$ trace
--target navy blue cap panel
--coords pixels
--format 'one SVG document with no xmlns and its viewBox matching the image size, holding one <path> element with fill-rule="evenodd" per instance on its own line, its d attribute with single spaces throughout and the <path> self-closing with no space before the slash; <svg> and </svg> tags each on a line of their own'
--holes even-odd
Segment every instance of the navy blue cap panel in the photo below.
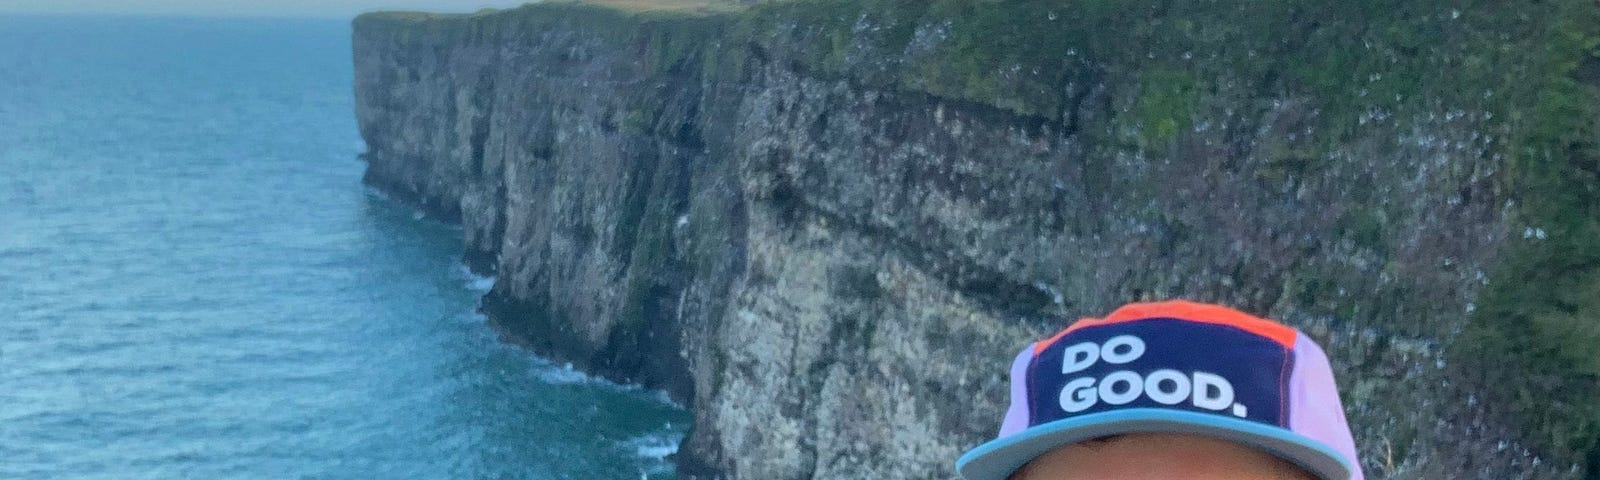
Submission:
<svg viewBox="0 0 1600 480">
<path fill-rule="evenodd" d="M 1275 341 L 1234 327 L 1172 319 L 1148 319 L 1079 329 L 1044 349 L 1028 369 L 1030 425 L 1037 425 L 1075 416 L 1132 408 L 1161 408 L 1222 415 L 1280 427 L 1288 427 L 1287 386 L 1293 367 L 1293 353 Z"/>
</svg>

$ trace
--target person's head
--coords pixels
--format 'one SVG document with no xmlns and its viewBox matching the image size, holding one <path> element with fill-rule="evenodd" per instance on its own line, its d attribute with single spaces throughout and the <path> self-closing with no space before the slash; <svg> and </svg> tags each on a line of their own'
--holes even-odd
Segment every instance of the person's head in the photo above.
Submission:
<svg viewBox="0 0 1600 480">
<path fill-rule="evenodd" d="M 1027 345 L 1012 364 L 1011 402 L 997 439 L 975 447 L 957 461 L 957 471 L 968 480 L 1222 480 L 1363 480 L 1327 358 L 1319 346 L 1292 328 L 1220 306 L 1178 301 L 1126 305 L 1102 319 L 1082 319 L 1049 339 Z"/>
</svg>

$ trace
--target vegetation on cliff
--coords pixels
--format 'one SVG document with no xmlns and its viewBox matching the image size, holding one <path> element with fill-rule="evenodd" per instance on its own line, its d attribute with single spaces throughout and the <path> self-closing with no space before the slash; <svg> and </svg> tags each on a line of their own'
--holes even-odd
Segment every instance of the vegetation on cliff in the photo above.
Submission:
<svg viewBox="0 0 1600 480">
<path fill-rule="evenodd" d="M 1507 95 L 1502 104 L 1513 136 L 1504 148 L 1513 169 L 1503 181 L 1523 229 L 1514 233 L 1475 315 L 1454 353 L 1474 371 L 1490 403 L 1521 420 L 1524 431 L 1561 457 L 1585 463 L 1592 472 L 1600 468 L 1600 17 L 1594 4 L 1578 0 L 1541 5 L 1542 25 L 1514 49 L 1533 63 L 1526 74 L 1504 79 Z"/>
<path fill-rule="evenodd" d="M 1331 278 L 1293 278 L 1286 287 L 1304 309 L 1380 331 L 1382 337 L 1431 337 L 1443 346 L 1456 380 L 1473 385 L 1483 398 L 1438 400 L 1481 403 L 1485 410 L 1519 426 L 1525 438 L 1559 462 L 1600 467 L 1600 259 L 1600 7 L 1588 0 L 1559 0 L 1513 5 L 1490 1 L 1202 2 L 1090 0 L 794 0 L 741 6 L 714 0 L 599 0 L 586 3 L 548 3 L 495 14 L 448 16 L 389 14 L 362 17 L 358 22 L 394 22 L 396 37 L 444 34 L 482 40 L 495 32 L 576 27 L 618 45 L 636 46 L 657 70 L 699 70 L 709 82 L 736 81 L 748 74 L 753 57 L 785 61 L 787 68 L 872 89 L 920 94 L 1007 112 L 1062 131 L 1082 132 L 1100 159 L 1131 152 L 1142 157 L 1178 159 L 1187 136 L 1227 112 L 1266 112 L 1278 101 L 1303 102 L 1304 129 L 1281 135 L 1310 137 L 1248 146 L 1271 157 L 1254 180 L 1278 186 L 1321 175 L 1332 158 L 1372 153 L 1351 146 L 1376 136 L 1405 137 L 1414 142 L 1460 142 L 1426 137 L 1432 126 L 1455 125 L 1472 128 L 1470 144 L 1491 182 L 1509 230 L 1479 297 L 1450 329 L 1408 317 L 1399 306 L 1409 299 L 1345 299 Z M 1353 184 L 1333 236 L 1350 242 L 1385 275 L 1401 275 L 1388 262 L 1400 247 L 1398 200 Z M 643 98 L 616 116 L 619 128 L 673 139 L 681 125 L 663 123 L 660 103 Z M 1116 85 L 1132 93 L 1111 98 L 1103 124 L 1078 118 L 1095 85 Z M 1393 455 L 1404 458 L 1414 432 L 1396 432 L 1387 441 Z M 658 259 L 663 238 L 647 236 L 637 263 Z M 666 212 L 630 212 L 666 223 Z M 1356 398 L 1357 403 L 1384 403 L 1383 398 Z M 642 296 L 649 284 L 627 288 Z M 1385 411 L 1404 411 L 1405 405 L 1385 405 Z"/>
</svg>

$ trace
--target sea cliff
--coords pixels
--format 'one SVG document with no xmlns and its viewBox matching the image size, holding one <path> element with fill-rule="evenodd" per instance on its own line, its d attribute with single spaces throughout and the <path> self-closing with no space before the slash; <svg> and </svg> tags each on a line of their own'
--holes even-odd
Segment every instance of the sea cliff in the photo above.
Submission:
<svg viewBox="0 0 1600 480">
<path fill-rule="evenodd" d="M 1320 341 L 1332 356 L 1367 472 L 1373 478 L 1583 478 L 1600 459 L 1594 344 L 1600 337 L 1600 174 L 1596 119 L 1600 7 L 1584 1 L 1553 1 L 1512 8 L 1479 2 L 1334 2 L 1224 3 L 822 0 L 737 5 L 670 2 L 546 3 L 467 15 L 369 13 L 354 20 L 355 90 L 370 185 L 463 227 L 468 266 L 497 278 L 481 308 L 507 336 L 537 352 L 607 377 L 663 389 L 693 409 L 696 421 L 677 458 L 686 478 L 953 478 L 952 459 L 993 434 L 1006 400 L 1005 367 L 1017 350 L 1079 316 L 1098 316 L 1129 300 L 1179 298 L 1225 303 L 1298 326 Z"/>
</svg>

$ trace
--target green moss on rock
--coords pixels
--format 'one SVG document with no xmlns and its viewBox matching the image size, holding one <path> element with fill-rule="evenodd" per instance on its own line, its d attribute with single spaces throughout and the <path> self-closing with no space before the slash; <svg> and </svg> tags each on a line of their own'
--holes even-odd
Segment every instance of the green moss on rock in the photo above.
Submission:
<svg viewBox="0 0 1600 480">
<path fill-rule="evenodd" d="M 1525 52 L 1536 62 L 1529 75 L 1507 84 L 1524 88 L 1510 91 L 1513 124 L 1519 135 L 1510 149 L 1512 171 L 1502 180 L 1518 202 L 1511 240 L 1472 321 L 1451 353 L 1459 360 L 1474 365 L 1491 403 L 1520 420 L 1526 433 L 1563 458 L 1600 468 L 1600 168 L 1600 79 L 1588 72 L 1600 64 L 1600 14 L 1590 2 L 1567 0 L 1546 8 L 1551 20 L 1538 38 L 1538 47 Z"/>
<path fill-rule="evenodd" d="M 1168 143 L 1193 127 L 1193 120 L 1203 88 L 1200 80 L 1187 72 L 1165 69 L 1155 69 L 1144 74 L 1140 83 L 1138 101 L 1134 109 L 1134 115 L 1143 135 L 1142 139 L 1145 145 L 1155 146 Z"/>
</svg>

